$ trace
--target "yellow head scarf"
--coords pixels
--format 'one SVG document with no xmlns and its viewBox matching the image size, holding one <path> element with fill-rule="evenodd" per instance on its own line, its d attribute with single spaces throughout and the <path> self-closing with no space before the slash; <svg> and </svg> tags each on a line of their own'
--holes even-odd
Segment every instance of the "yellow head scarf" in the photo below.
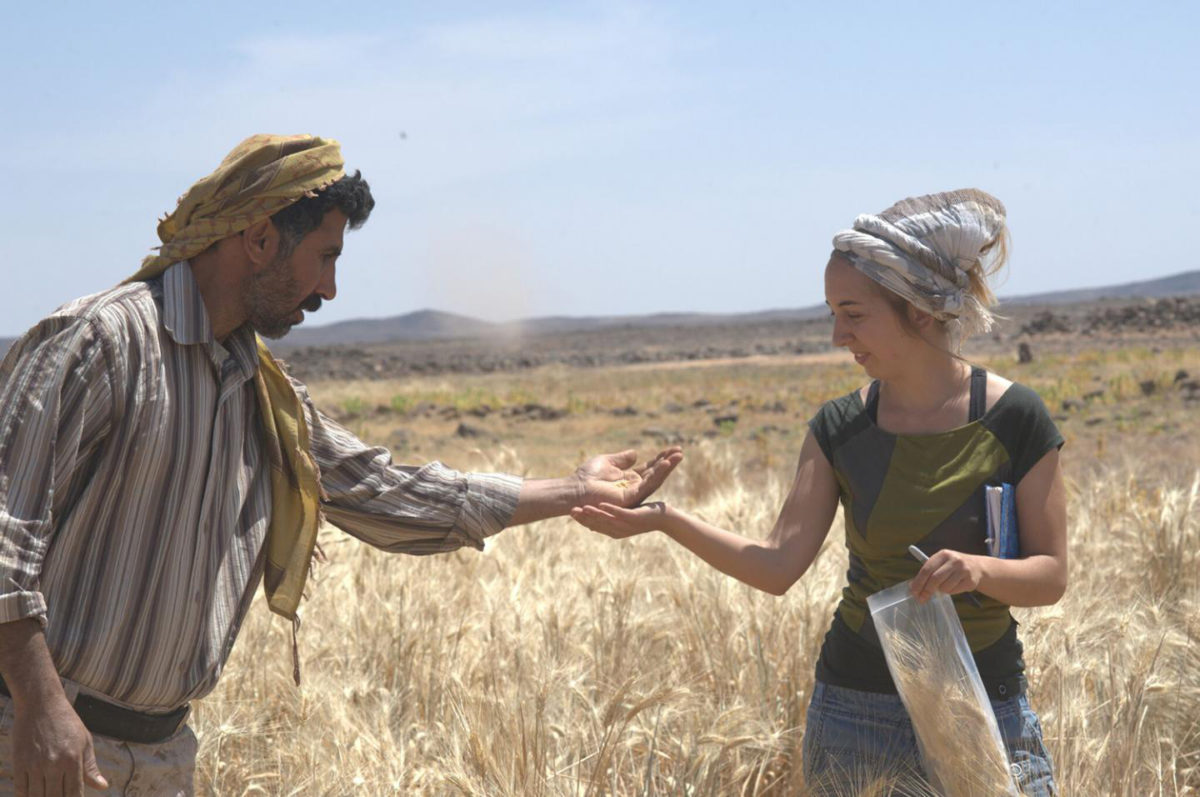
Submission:
<svg viewBox="0 0 1200 797">
<path fill-rule="evenodd" d="M 157 255 L 147 256 L 140 270 L 125 282 L 150 279 L 177 262 L 199 254 L 217 242 L 267 218 L 304 197 L 313 195 L 345 175 L 338 142 L 306 135 L 278 136 L 259 134 L 246 139 L 227 155 L 215 172 L 194 184 L 179 200 L 177 208 L 157 225 L 162 244 Z M 270 610 L 298 623 L 297 611 L 311 562 L 320 520 L 320 475 L 309 449 L 309 439 L 302 404 L 278 362 L 274 359 L 262 339 L 258 338 L 259 369 L 255 379 L 271 467 L 272 504 L 264 582 Z M 293 672 L 299 683 L 298 665 Z"/>
</svg>

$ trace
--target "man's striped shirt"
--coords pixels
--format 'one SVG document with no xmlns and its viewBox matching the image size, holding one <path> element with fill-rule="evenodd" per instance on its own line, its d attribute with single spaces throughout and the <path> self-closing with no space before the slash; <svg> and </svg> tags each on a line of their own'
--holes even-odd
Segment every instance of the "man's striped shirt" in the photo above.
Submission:
<svg viewBox="0 0 1200 797">
<path fill-rule="evenodd" d="M 210 692 L 221 673 L 262 573 L 262 551 L 270 514 L 270 487 L 253 377 L 258 364 L 252 331 L 244 327 L 217 343 L 189 264 L 178 263 L 157 280 L 126 285 L 67 304 L 15 343 L 0 367 L 0 623 L 36 616 L 44 625 L 47 643 L 60 675 L 87 691 L 140 710 L 168 710 Z M 475 547 L 509 523 L 522 483 L 513 475 L 460 473 L 435 462 L 421 467 L 393 466 L 387 449 L 369 446 L 316 410 L 303 385 L 294 383 L 303 401 L 326 497 L 323 507 L 327 520 L 367 543 L 389 551 L 425 554 Z"/>
</svg>

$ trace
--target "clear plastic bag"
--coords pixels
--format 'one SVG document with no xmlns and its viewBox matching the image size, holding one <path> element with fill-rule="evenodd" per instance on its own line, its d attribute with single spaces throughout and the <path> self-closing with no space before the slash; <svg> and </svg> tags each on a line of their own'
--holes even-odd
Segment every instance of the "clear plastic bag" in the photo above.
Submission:
<svg viewBox="0 0 1200 797">
<path fill-rule="evenodd" d="M 949 595 L 939 594 L 922 605 L 911 596 L 909 580 L 869 596 L 868 605 L 895 684 L 912 721 L 925 770 L 933 786 L 947 797 L 1019 797 L 1020 792 L 1013 782 L 1008 758 L 991 705 L 982 683 L 958 616 Z"/>
</svg>

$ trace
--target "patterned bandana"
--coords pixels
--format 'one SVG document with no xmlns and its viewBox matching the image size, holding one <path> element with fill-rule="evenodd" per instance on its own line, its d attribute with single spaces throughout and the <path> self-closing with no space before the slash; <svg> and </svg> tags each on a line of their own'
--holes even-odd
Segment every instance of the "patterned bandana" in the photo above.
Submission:
<svg viewBox="0 0 1200 797">
<path fill-rule="evenodd" d="M 304 197 L 310 197 L 345 175 L 338 142 L 306 135 L 292 136 L 255 135 L 242 142 L 226 157 L 214 173 L 197 182 L 179 200 L 177 208 L 160 222 L 157 230 L 162 243 L 158 254 L 146 257 L 140 270 L 125 282 L 148 280 L 160 274 L 174 263 L 194 257 L 218 242 L 267 218 Z M 259 369 L 255 379 L 271 468 L 272 504 L 264 582 L 270 610 L 299 624 L 297 610 L 310 567 L 320 523 L 320 473 L 311 455 L 303 405 L 282 369 L 260 337 L 258 341 Z M 294 664 L 294 676 L 299 684 L 298 665 Z"/>
<path fill-rule="evenodd" d="M 238 233 L 306 196 L 311 196 L 344 176 L 343 162 L 338 142 L 306 135 L 282 136 L 259 134 L 247 138 L 226 156 L 216 171 L 196 183 L 179 199 L 177 208 L 159 223 L 157 231 L 162 244 L 157 255 L 147 256 L 138 272 L 127 281 L 143 281 L 163 272 L 171 265 L 199 254 L 218 241 Z"/>
<path fill-rule="evenodd" d="M 878 215 L 859 215 L 851 229 L 841 231 L 834 236 L 833 245 L 857 269 L 890 291 L 941 321 L 958 321 L 963 336 L 990 330 L 993 320 L 992 312 L 971 292 L 971 269 L 981 271 L 980 261 L 986 251 L 1004 231 L 1006 211 L 1000 201 L 977 189 L 965 189 L 902 200 Z"/>
</svg>

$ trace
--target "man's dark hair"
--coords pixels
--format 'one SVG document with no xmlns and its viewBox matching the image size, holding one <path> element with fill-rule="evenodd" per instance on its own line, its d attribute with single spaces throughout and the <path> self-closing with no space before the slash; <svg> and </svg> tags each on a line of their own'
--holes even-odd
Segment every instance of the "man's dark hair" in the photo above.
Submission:
<svg viewBox="0 0 1200 797">
<path fill-rule="evenodd" d="M 281 235 L 281 256 L 288 256 L 306 235 L 319 227 L 330 210 L 339 210 L 347 217 L 350 229 L 358 229 L 366 222 L 375 204 L 368 183 L 361 176 L 361 172 L 357 171 L 352 175 L 347 174 L 319 192 L 313 197 L 305 197 L 271 216 L 271 221 Z"/>
</svg>

